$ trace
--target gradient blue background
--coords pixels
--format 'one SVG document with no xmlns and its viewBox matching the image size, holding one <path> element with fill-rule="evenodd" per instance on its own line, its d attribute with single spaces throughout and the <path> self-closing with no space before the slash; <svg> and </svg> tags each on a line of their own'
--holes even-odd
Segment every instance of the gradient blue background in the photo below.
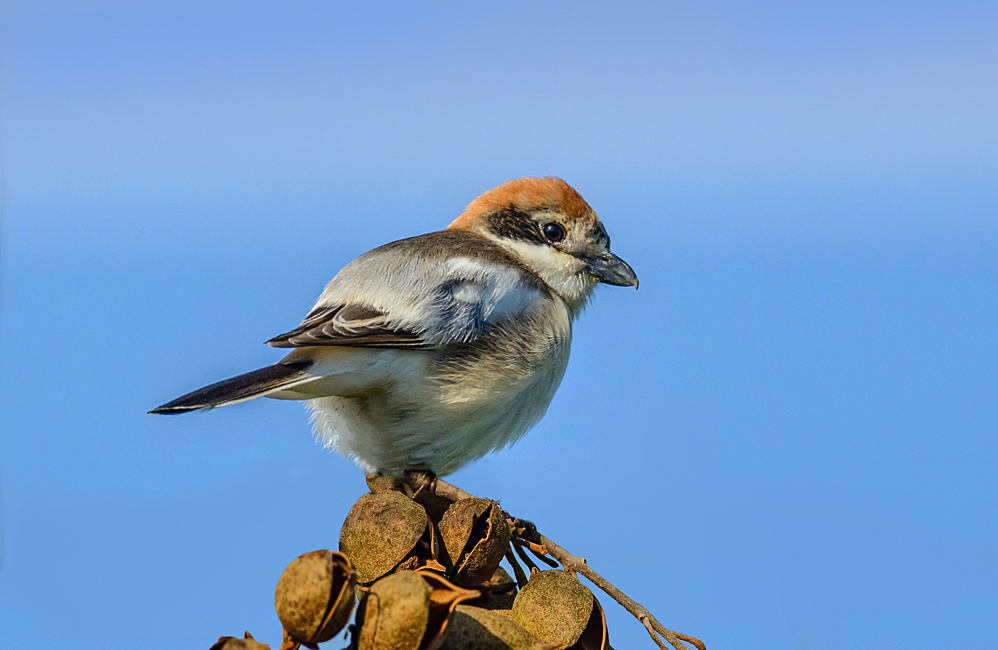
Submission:
<svg viewBox="0 0 998 650">
<path fill-rule="evenodd" d="M 276 647 L 281 634 L 271 601 L 282 567 L 303 551 L 337 546 L 339 524 L 365 484 L 357 468 L 313 444 L 301 405 L 265 400 L 182 418 L 150 418 L 145 411 L 188 390 L 278 359 L 261 341 L 296 325 L 328 279 L 355 256 L 386 241 L 442 228 L 478 193 L 518 175 L 560 175 L 578 188 L 607 223 L 615 248 L 641 275 L 641 291 L 606 288 L 577 325 L 572 363 L 545 420 L 514 448 L 464 468 L 452 480 L 531 519 L 657 614 L 666 625 L 702 637 L 710 648 L 993 647 L 998 571 L 998 4 L 965 2 L 657 2 L 653 3 L 32 2 L 2 5 L 2 221 L 0 233 L 0 449 L 3 561 L 0 577 L 0 648 L 207 648 L 218 636 L 249 631 Z M 652 648 L 641 626 L 604 597 L 615 647 Z"/>
</svg>

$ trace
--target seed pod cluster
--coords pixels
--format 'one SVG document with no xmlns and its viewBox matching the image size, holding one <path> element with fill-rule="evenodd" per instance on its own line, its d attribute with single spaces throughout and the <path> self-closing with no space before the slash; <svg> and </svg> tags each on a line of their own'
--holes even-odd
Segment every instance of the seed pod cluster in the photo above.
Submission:
<svg viewBox="0 0 998 650">
<path fill-rule="evenodd" d="M 348 624 L 357 593 L 359 598 L 350 650 L 609 650 L 603 608 L 574 575 L 561 570 L 535 571 L 518 593 L 515 581 L 498 564 L 510 550 L 511 530 L 507 516 L 495 501 L 472 498 L 452 502 L 438 497 L 414 499 L 392 488 L 392 481 L 380 480 L 369 483 L 373 493 L 363 495 L 351 509 L 341 530 L 339 552 L 315 551 L 297 558 L 287 567 L 277 586 L 275 604 L 286 635 L 280 650 L 293 650 L 300 645 L 312 648 L 338 634 Z M 226 638 L 224 648 L 265 648 L 251 639 Z"/>
</svg>

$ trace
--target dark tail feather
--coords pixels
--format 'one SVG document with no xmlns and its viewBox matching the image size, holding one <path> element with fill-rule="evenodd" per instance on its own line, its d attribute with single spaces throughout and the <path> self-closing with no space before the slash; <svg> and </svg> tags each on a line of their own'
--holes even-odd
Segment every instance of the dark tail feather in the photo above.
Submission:
<svg viewBox="0 0 998 650">
<path fill-rule="evenodd" d="M 225 405 L 257 397 L 284 387 L 302 377 L 307 369 L 313 365 L 313 361 L 307 359 L 279 363 L 209 385 L 167 403 L 149 412 L 149 414 L 177 414 L 200 409 L 207 409 Z"/>
</svg>

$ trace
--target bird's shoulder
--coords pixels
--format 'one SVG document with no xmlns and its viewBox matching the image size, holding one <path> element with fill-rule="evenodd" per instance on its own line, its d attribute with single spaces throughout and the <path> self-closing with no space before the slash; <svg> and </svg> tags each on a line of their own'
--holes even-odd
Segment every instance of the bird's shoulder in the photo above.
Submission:
<svg viewBox="0 0 998 650">
<path fill-rule="evenodd" d="M 355 262 L 372 261 L 403 256 L 406 264 L 418 264 L 422 262 L 434 265 L 454 259 L 471 259 L 500 268 L 513 269 L 520 273 L 525 283 L 543 285 L 543 281 L 516 256 L 487 237 L 467 230 L 449 229 L 398 240 L 381 246 L 359 257 Z"/>
</svg>

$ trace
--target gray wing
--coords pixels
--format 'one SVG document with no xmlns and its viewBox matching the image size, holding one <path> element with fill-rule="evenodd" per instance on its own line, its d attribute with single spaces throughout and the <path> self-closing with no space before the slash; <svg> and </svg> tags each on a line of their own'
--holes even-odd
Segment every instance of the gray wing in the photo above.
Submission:
<svg viewBox="0 0 998 650">
<path fill-rule="evenodd" d="M 360 304 L 319 306 L 310 313 L 298 328 L 268 340 L 266 344 L 278 348 L 286 348 L 335 345 L 357 347 L 423 349 L 432 347 L 418 332 L 390 327 L 386 319 L 387 314 Z"/>
<path fill-rule="evenodd" d="M 507 253 L 483 237 L 466 232 L 442 231 L 392 243 L 365 254 L 343 269 L 326 287 L 315 306 L 298 328 L 267 341 L 272 347 L 341 346 L 404 349 L 435 349 L 454 342 L 471 342 L 485 335 L 495 323 L 529 317 L 530 312 L 540 301 L 552 299 L 545 284 Z"/>
</svg>

